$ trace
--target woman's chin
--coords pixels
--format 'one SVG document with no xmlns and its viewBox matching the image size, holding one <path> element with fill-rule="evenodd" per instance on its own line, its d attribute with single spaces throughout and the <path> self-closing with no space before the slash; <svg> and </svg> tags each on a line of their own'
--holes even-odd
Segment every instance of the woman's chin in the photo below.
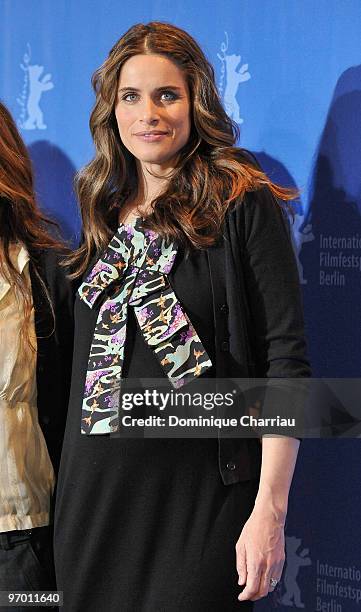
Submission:
<svg viewBox="0 0 361 612">
<path fill-rule="evenodd" d="M 151 165 L 154 166 L 158 166 L 165 171 L 168 167 L 169 168 L 173 167 L 173 162 L 175 159 L 174 155 L 171 156 L 149 155 L 137 159 L 141 164 L 147 166 Z"/>
</svg>

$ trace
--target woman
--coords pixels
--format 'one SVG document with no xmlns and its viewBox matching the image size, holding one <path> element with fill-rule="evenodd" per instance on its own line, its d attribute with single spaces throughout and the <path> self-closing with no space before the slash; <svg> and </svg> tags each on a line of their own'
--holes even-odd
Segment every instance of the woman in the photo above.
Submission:
<svg viewBox="0 0 361 612">
<path fill-rule="evenodd" d="M 25 590 L 55 590 L 52 550 L 52 495 L 65 422 L 70 378 L 72 343 L 72 299 L 69 282 L 58 264 L 59 257 L 64 255 L 64 247 L 48 233 L 53 224 L 45 218 L 36 206 L 30 160 L 25 146 L 7 109 L 0 102 L 0 393 L 0 590 L 14 591 Z"/>
<path fill-rule="evenodd" d="M 261 474 L 261 446 L 258 440 L 210 439 L 139 439 L 119 437 L 122 427 L 118 417 L 122 382 L 145 377 L 166 379 L 176 388 L 204 375 L 209 378 L 246 377 L 255 373 L 265 377 L 308 377 L 297 271 L 283 215 L 273 196 L 290 199 L 290 193 L 272 183 L 245 152 L 235 147 L 237 130 L 220 105 L 212 69 L 196 42 L 186 32 L 166 23 L 133 26 L 116 44 L 93 79 L 97 99 L 90 123 L 96 150 L 95 159 L 79 174 L 77 185 L 84 226 L 84 243 L 70 258 L 82 280 L 75 306 L 76 334 L 70 404 L 60 471 L 55 530 L 57 585 L 64 593 L 64 610 L 180 611 L 251 610 L 253 601 L 268 594 L 280 579 L 284 558 L 284 528 L 288 494 L 300 441 L 292 438 L 263 438 Z"/>
</svg>

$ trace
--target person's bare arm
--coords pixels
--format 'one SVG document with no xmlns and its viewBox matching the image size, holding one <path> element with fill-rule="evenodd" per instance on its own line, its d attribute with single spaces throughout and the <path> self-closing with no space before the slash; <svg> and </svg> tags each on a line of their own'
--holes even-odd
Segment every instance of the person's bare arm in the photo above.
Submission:
<svg viewBox="0 0 361 612">
<path fill-rule="evenodd" d="M 285 559 L 284 540 L 284 528 L 288 504 L 288 498 L 300 442 L 296 438 L 264 436 L 262 440 L 262 462 L 260 482 L 254 508 L 240 535 L 236 545 L 237 569 L 239 576 L 239 585 L 246 585 L 239 597 L 240 602 L 248 599 L 256 600 L 267 595 L 269 591 L 273 590 L 270 585 L 270 578 L 280 580 Z"/>
</svg>

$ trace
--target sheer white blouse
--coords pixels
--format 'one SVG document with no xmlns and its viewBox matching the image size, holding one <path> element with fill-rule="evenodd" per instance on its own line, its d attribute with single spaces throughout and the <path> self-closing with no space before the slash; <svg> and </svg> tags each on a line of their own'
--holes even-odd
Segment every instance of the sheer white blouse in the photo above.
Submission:
<svg viewBox="0 0 361 612">
<path fill-rule="evenodd" d="M 50 500 L 54 485 L 54 474 L 43 434 L 38 422 L 36 376 L 36 339 L 33 309 L 29 323 L 28 332 L 34 351 L 24 337 L 22 328 L 23 314 L 23 301 L 21 295 L 0 275 L 0 532 L 33 528 L 49 524 Z M 30 285 L 29 266 L 29 255 L 22 245 L 11 245 L 10 252 L 11 260 Z"/>
</svg>

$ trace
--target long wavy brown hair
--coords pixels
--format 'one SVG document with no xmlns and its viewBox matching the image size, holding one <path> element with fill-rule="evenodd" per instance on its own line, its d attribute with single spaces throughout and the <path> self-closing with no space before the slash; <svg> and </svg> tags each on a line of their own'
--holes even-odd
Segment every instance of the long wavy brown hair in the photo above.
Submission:
<svg viewBox="0 0 361 612">
<path fill-rule="evenodd" d="M 23 245 L 27 250 L 45 295 L 51 305 L 45 285 L 40 276 L 37 267 L 37 256 L 41 250 L 53 248 L 61 252 L 66 252 L 63 244 L 49 233 L 49 227 L 57 227 L 55 223 L 45 217 L 37 207 L 35 198 L 31 162 L 25 145 L 19 133 L 14 120 L 4 104 L 0 102 L 0 272 L 10 285 L 15 286 L 15 295 L 22 297 L 24 317 L 23 322 L 23 330 L 28 330 L 28 323 L 33 304 L 31 287 L 24 276 L 17 269 L 11 260 L 10 253 L 10 245 L 17 243 Z M 26 331 L 25 336 L 29 342 L 29 337 Z"/>
<path fill-rule="evenodd" d="M 215 82 L 214 70 L 197 43 L 187 32 L 173 25 L 159 22 L 137 24 L 130 28 L 113 47 L 104 63 L 93 75 L 92 83 L 97 98 L 90 119 L 90 127 L 95 146 L 95 158 L 77 174 L 76 188 L 82 214 L 84 239 L 83 244 L 68 259 L 75 267 L 74 277 L 85 271 L 93 254 L 105 248 L 117 227 L 120 209 L 137 195 L 137 171 L 134 157 L 125 147 L 120 138 L 114 111 L 120 70 L 128 59 L 138 54 L 160 54 L 171 60 L 184 72 L 190 92 L 191 106 L 191 133 L 188 142 L 178 154 L 178 161 L 164 192 L 152 201 L 152 214 L 146 219 L 146 226 L 169 238 L 199 248 L 205 248 L 213 244 L 219 234 L 227 208 L 244 196 L 245 192 L 257 190 L 266 184 L 275 197 L 286 201 L 295 197 L 295 191 L 274 184 L 244 150 L 234 145 L 239 139 L 239 126 L 228 117 L 222 105 Z"/>
</svg>

